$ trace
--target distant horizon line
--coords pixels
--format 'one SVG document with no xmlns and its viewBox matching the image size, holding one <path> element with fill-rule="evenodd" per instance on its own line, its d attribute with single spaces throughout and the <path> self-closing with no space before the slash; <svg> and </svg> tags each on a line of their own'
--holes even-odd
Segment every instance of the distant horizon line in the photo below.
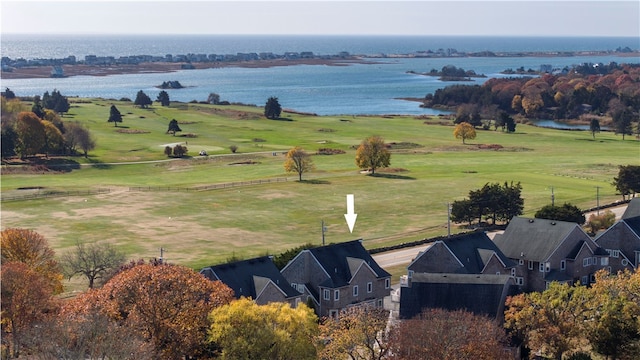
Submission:
<svg viewBox="0 0 640 360">
<path fill-rule="evenodd" d="M 466 37 L 474 38 L 489 37 L 512 38 L 636 38 L 640 39 L 640 36 L 630 35 L 516 35 L 486 34 L 481 35 L 473 34 L 464 35 L 458 34 L 282 34 L 278 33 L 270 34 L 249 34 L 239 33 L 235 34 L 203 33 L 81 33 L 2 33 L 1 36 L 209 36 L 268 37 L 272 36 L 295 37 Z"/>
</svg>

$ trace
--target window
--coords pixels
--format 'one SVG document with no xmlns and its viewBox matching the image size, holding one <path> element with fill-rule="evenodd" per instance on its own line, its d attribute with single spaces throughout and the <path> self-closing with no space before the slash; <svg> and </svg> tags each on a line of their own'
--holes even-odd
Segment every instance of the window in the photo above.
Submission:
<svg viewBox="0 0 640 360">
<path fill-rule="evenodd" d="M 517 269 L 513 268 L 511 270 L 511 276 L 516 276 L 516 270 Z"/>
<path fill-rule="evenodd" d="M 592 265 L 592 258 L 588 257 L 590 258 L 584 258 L 583 261 L 583 267 L 586 267 Z"/>
<path fill-rule="evenodd" d="M 409 278 L 411 279 L 414 273 L 414 272 L 413 270 L 409 270 L 408 273 L 408 278 Z"/>
<path fill-rule="evenodd" d="M 588 283 L 588 278 L 589 280 L 588 276 L 582 276 L 581 283 L 582 281 L 582 285 L 587 285 Z"/>
<path fill-rule="evenodd" d="M 358 285 L 354 285 L 353 288 L 353 296 L 356 297 L 358 296 Z"/>
<path fill-rule="evenodd" d="M 627 259 L 623 259 L 621 262 L 622 266 L 627 266 L 628 264 L 628 263 Z"/>
<path fill-rule="evenodd" d="M 545 272 L 550 272 L 551 265 L 550 262 L 546 262 L 548 263 L 545 263 Z"/>
<path fill-rule="evenodd" d="M 607 249 L 606 250 L 609 254 L 611 257 L 618 258 L 620 254 L 620 252 L 619 250 Z"/>
<path fill-rule="evenodd" d="M 539 272 L 544 272 L 545 270 L 544 263 L 540 262 L 539 265 Z"/>
<path fill-rule="evenodd" d="M 383 301 L 382 299 L 378 299 L 377 301 L 377 305 L 378 307 L 382 307 L 383 305 Z"/>
<path fill-rule="evenodd" d="M 534 268 L 533 261 L 529 260 L 528 263 L 528 268 L 529 270 L 533 270 Z"/>
<path fill-rule="evenodd" d="M 516 285 L 522 286 L 524 283 L 524 278 L 522 277 L 516 277 Z"/>
<path fill-rule="evenodd" d="M 330 317 L 336 319 L 338 319 L 338 310 L 330 310 Z"/>
<path fill-rule="evenodd" d="M 372 282 L 368 282 L 367 285 L 367 293 L 371 293 L 372 291 Z"/>
<path fill-rule="evenodd" d="M 340 293 L 339 290 L 334 290 L 334 300 L 337 301 L 338 301 L 340 297 Z"/>
<path fill-rule="evenodd" d="M 291 287 L 296 290 L 298 290 L 297 284 L 295 283 L 291 283 Z"/>
<path fill-rule="evenodd" d="M 560 267 L 561 270 L 565 270 L 566 268 L 566 260 L 561 260 Z"/>
<path fill-rule="evenodd" d="M 601 266 L 608 266 L 609 262 L 609 258 L 605 257 L 602 257 L 601 260 Z"/>
<path fill-rule="evenodd" d="M 524 259 L 519 259 L 519 265 L 524 265 Z"/>
<path fill-rule="evenodd" d="M 499 270 L 497 273 L 496 271 L 496 275 L 500 275 L 500 274 Z"/>
<path fill-rule="evenodd" d="M 323 299 L 326 300 L 330 300 L 330 290 L 326 289 L 324 289 L 323 292 Z"/>
<path fill-rule="evenodd" d="M 390 279 L 386 278 L 388 279 L 385 279 L 385 289 L 389 289 L 390 287 Z"/>
</svg>

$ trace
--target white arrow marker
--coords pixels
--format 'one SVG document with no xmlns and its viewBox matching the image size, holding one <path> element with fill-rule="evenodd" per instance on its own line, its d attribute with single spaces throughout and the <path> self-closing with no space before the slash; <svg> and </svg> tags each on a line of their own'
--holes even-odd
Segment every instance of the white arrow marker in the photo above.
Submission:
<svg viewBox="0 0 640 360">
<path fill-rule="evenodd" d="M 347 200 L 347 214 L 344 215 L 350 231 L 351 234 L 352 232 L 356 222 L 357 214 L 354 213 L 354 195 L 352 194 L 348 194 L 346 198 Z"/>
</svg>

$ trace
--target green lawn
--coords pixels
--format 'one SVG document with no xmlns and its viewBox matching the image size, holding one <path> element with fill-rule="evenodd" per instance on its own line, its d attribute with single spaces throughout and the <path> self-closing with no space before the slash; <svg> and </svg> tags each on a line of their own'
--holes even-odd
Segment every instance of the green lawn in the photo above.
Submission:
<svg viewBox="0 0 640 360">
<path fill-rule="evenodd" d="M 4 197 L 27 192 L 18 188 L 43 187 L 40 191 L 109 188 L 108 194 L 61 197 L 24 201 L 6 201 L 2 203 L 2 228 L 13 227 L 31 228 L 44 235 L 57 252 L 63 252 L 77 241 L 108 241 L 118 245 L 132 258 L 158 257 L 161 246 L 170 261 L 196 268 L 225 261 L 232 256 L 245 257 L 276 253 L 306 243 L 321 243 L 320 223 L 323 219 L 327 227 L 326 240 L 334 243 L 363 237 L 365 246 L 370 248 L 446 234 L 447 203 L 461 199 L 488 182 L 522 182 L 526 217 L 550 202 L 552 186 L 557 204 L 569 202 L 582 208 L 595 207 L 598 187 L 601 204 L 621 199 L 610 184 L 620 165 L 640 164 L 640 142 L 628 136 L 625 140 L 609 132 L 597 133 L 595 141 L 589 132 L 552 130 L 518 124 L 514 134 L 479 130 L 477 138 L 464 145 L 453 137 L 453 126 L 438 125 L 441 120 L 404 117 L 307 116 L 283 112 L 283 120 L 266 120 L 257 107 L 175 104 L 168 108 L 137 109 L 129 103 L 93 99 L 74 103 L 63 121 L 79 121 L 88 126 L 98 142 L 88 159 L 73 158 L 77 168 L 67 172 L 17 173 L 3 166 L 1 189 Z M 387 143 L 415 143 L 417 147 L 393 150 L 390 167 L 395 170 L 372 177 L 360 173 L 354 162 L 354 146 L 369 135 L 381 135 Z M 323 147 L 342 149 L 346 154 L 313 156 L 317 170 L 303 176 L 309 181 L 297 182 L 297 175 L 284 173 L 282 152 L 299 145 L 311 153 Z M 179 142 L 187 145 L 191 156 L 204 149 L 212 156 L 150 163 L 114 164 L 125 162 L 165 160 L 164 146 Z M 205 191 L 186 191 L 198 186 L 254 180 L 279 179 L 287 177 L 289 181 Z M 347 194 L 354 194 L 357 219 L 353 234 L 349 233 L 344 217 Z M 125 118 L 118 128 L 107 122 L 111 103 L 116 105 Z M 129 191 L 136 186 L 181 188 L 185 191 Z M 182 129 L 175 137 L 165 133 L 172 118 L 177 119 Z M 499 150 L 481 149 L 480 145 L 501 145 Z M 239 154 L 231 155 L 230 145 L 237 145 Z M 101 164 L 95 167 L 79 167 L 87 163 Z"/>
</svg>

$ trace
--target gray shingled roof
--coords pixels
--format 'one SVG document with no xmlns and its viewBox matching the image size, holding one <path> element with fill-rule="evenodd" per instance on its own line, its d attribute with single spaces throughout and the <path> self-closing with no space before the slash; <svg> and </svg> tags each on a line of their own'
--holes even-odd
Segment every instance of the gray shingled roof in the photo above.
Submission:
<svg viewBox="0 0 640 360">
<path fill-rule="evenodd" d="M 266 256 L 256 258 L 207 267 L 203 269 L 199 272 L 211 280 L 220 280 L 228 286 L 234 291 L 236 298 L 245 297 L 250 297 L 255 300 L 259 292 L 265 286 L 269 279 L 286 294 L 285 298 L 292 298 L 300 295 L 300 293 L 294 289 L 282 275 L 273 262 L 271 258 Z"/>
<path fill-rule="evenodd" d="M 504 275 L 445 274 L 420 273 L 413 276 L 410 287 L 402 287 L 400 299 L 400 318 L 407 319 L 417 316 L 423 309 L 438 308 L 449 310 L 457 310 L 461 309 L 478 314 L 485 315 L 501 319 L 503 313 L 506 296 L 517 294 L 517 288 L 514 284 L 512 276 Z"/>
<path fill-rule="evenodd" d="M 379 266 L 369 253 L 363 246 L 360 239 L 352 241 L 313 248 L 307 250 L 314 256 L 329 275 L 331 277 L 320 285 L 324 287 L 336 288 L 348 285 L 353 275 L 352 271 L 354 271 L 358 268 L 356 259 L 360 259 L 373 269 L 379 279 L 392 276 Z"/>
<path fill-rule="evenodd" d="M 567 237 L 578 225 L 573 222 L 568 222 L 534 218 L 513 217 L 503 234 L 494 238 L 494 242 L 506 256 L 512 259 L 523 259 L 541 262 L 546 260 L 553 252 Z"/>
<path fill-rule="evenodd" d="M 640 216 L 640 198 L 633 198 L 629 203 L 626 210 L 625 211 L 622 216 L 622 219 L 624 219 L 636 217 Z"/>
</svg>

